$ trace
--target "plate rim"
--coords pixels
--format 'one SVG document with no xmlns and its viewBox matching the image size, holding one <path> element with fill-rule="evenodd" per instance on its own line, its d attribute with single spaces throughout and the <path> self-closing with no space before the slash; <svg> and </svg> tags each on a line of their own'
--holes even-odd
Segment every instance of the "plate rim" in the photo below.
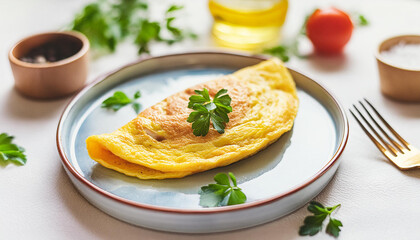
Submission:
<svg viewBox="0 0 420 240">
<path fill-rule="evenodd" d="M 154 56 L 147 56 L 123 65 L 99 76 L 90 83 L 84 87 L 75 95 L 71 98 L 61 114 L 58 124 L 56 134 L 56 145 L 63 167 L 67 169 L 66 174 L 71 173 L 78 181 L 97 193 L 111 200 L 140 209 L 159 212 L 163 212 L 181 214 L 213 214 L 227 212 L 237 211 L 260 206 L 266 205 L 291 195 L 307 187 L 323 176 L 329 169 L 337 163 L 347 144 L 349 136 L 349 124 L 347 116 L 343 108 L 335 96 L 326 89 L 322 84 L 291 68 L 287 67 L 288 69 L 293 71 L 308 78 L 333 100 L 334 105 L 337 107 L 340 116 L 343 120 L 343 138 L 334 154 L 328 162 L 316 173 L 303 183 L 286 192 L 264 199 L 242 204 L 218 207 L 198 209 L 180 209 L 161 206 L 150 205 L 129 200 L 111 193 L 97 186 L 83 177 L 72 165 L 64 152 L 63 145 L 61 141 L 61 135 L 63 122 L 75 103 L 89 90 L 104 80 L 126 68 L 149 60 L 153 60 L 161 58 L 182 56 L 189 55 L 201 55 L 206 54 L 225 55 L 242 57 L 260 60 L 266 60 L 271 58 L 263 55 L 254 55 L 241 53 L 221 51 L 195 51 L 191 52 L 187 52 Z"/>
</svg>

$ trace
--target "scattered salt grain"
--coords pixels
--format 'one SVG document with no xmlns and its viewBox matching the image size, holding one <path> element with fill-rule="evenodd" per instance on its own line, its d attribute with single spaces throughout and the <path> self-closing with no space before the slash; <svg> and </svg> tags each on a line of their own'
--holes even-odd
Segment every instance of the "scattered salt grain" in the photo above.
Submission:
<svg viewBox="0 0 420 240">
<path fill-rule="evenodd" d="M 411 43 L 407 43 L 402 41 L 397 44 L 393 46 L 389 49 L 381 52 L 382 60 L 388 63 L 398 67 L 414 70 L 420 70 L 420 44 Z"/>
</svg>

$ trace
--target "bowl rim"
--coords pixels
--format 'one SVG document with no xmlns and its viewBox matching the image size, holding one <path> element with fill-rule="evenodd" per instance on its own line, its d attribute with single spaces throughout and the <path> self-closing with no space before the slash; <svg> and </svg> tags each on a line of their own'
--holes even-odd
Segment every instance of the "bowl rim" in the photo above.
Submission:
<svg viewBox="0 0 420 240">
<path fill-rule="evenodd" d="M 61 66 L 68 64 L 77 60 L 86 55 L 90 48 L 90 44 L 88 38 L 83 34 L 79 32 L 75 31 L 52 31 L 48 32 L 45 32 L 32 35 L 26 37 L 22 39 L 15 43 L 9 51 L 8 57 L 11 62 L 17 65 L 27 68 L 39 69 L 40 68 L 49 68 Z M 16 57 L 13 53 L 15 48 L 34 37 L 45 36 L 49 35 L 60 35 L 74 37 L 82 42 L 82 48 L 77 52 L 71 56 L 55 62 L 39 63 L 30 63 L 22 61 Z"/>
<path fill-rule="evenodd" d="M 412 72 L 420 72 L 420 68 L 418 69 L 413 69 L 407 68 L 393 64 L 388 61 L 384 60 L 384 59 L 381 53 L 384 50 L 381 50 L 382 46 L 387 42 L 393 40 L 400 39 L 400 41 L 405 39 L 406 38 L 410 37 L 411 38 L 418 38 L 419 40 L 419 46 L 420 44 L 420 35 L 414 34 L 404 34 L 402 35 L 397 35 L 385 38 L 385 39 L 380 42 L 376 49 L 375 56 L 377 60 L 378 61 L 386 65 L 400 70 Z"/>
<path fill-rule="evenodd" d="M 235 56 L 265 60 L 270 59 L 263 55 L 252 55 L 239 53 L 220 51 L 201 51 L 195 52 L 188 52 L 144 57 L 115 69 L 98 77 L 73 97 L 64 109 L 58 123 L 56 135 L 56 143 L 58 152 L 63 166 L 78 182 L 94 191 L 103 197 L 121 204 L 139 209 L 158 212 L 162 212 L 178 214 L 215 214 L 242 210 L 257 207 L 264 206 L 278 200 L 289 196 L 307 187 L 323 176 L 326 173 L 337 163 L 347 144 L 349 136 L 349 124 L 347 116 L 343 108 L 335 96 L 328 91 L 323 85 L 314 80 L 312 81 L 321 88 L 326 94 L 330 96 L 335 105 L 338 107 L 340 116 L 343 120 L 343 137 L 336 151 L 329 161 L 321 169 L 302 184 L 286 192 L 266 199 L 242 204 L 210 208 L 196 209 L 177 209 L 166 207 L 156 206 L 140 203 L 125 199 L 100 188 L 87 180 L 73 167 L 70 161 L 65 155 L 63 145 L 61 142 L 62 122 L 76 101 L 86 92 L 91 88 L 102 81 L 124 69 L 131 66 L 150 60 L 168 57 L 184 56 L 200 54 L 210 54 Z M 297 73 L 306 76 L 298 71 L 291 69 Z"/>
</svg>

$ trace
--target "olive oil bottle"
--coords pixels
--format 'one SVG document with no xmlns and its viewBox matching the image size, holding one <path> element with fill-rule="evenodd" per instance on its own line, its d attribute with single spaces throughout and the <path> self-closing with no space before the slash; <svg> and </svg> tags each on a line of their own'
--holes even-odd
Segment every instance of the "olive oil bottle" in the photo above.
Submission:
<svg viewBox="0 0 420 240">
<path fill-rule="evenodd" d="M 278 41 L 279 39 L 281 26 L 283 25 L 286 17 L 288 6 L 288 0 L 209 0 L 209 9 L 214 19 L 212 33 L 215 40 L 220 46 L 228 47 L 238 49 L 254 51 Z"/>
</svg>

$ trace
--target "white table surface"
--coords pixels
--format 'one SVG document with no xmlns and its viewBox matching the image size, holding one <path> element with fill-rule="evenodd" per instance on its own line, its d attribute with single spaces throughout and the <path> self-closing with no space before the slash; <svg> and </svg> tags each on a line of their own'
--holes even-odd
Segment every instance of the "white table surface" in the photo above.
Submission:
<svg viewBox="0 0 420 240">
<path fill-rule="evenodd" d="M 203 239 L 299 239 L 298 230 L 308 212 L 302 208 L 287 216 L 264 225 L 237 231 L 204 235 L 175 234 L 155 231 L 133 226 L 110 217 L 90 204 L 76 191 L 63 169 L 56 147 L 55 138 L 57 123 L 61 113 L 70 98 L 52 101 L 33 101 L 20 96 L 13 88 L 13 78 L 7 58 L 7 52 L 14 43 L 25 36 L 44 31 L 59 29 L 71 20 L 73 16 L 87 1 L 77 0 L 0 0 L 0 131 L 14 135 L 18 144 L 25 147 L 28 158 L 26 166 L 8 165 L 0 168 L 0 239 Z M 420 1 L 345 1 L 291 0 L 289 13 L 284 30 L 285 38 L 293 36 L 305 15 L 317 6 L 335 5 L 349 11 L 357 11 L 362 13 L 372 22 L 368 27 L 356 28 L 343 56 L 329 58 L 315 57 L 308 59 L 292 59 L 287 65 L 302 72 L 325 85 L 339 100 L 346 109 L 364 97 L 369 98 L 390 122 L 409 142 L 420 147 L 420 104 L 400 104 L 386 98 L 379 92 L 379 82 L 374 53 L 378 42 L 388 36 L 409 33 L 420 34 Z M 335 216 L 344 223 L 339 239 L 420 239 L 420 169 L 402 172 L 387 162 L 362 131 L 350 117 L 350 138 L 346 149 L 341 158 L 342 162 L 334 178 L 316 199 L 326 205 L 343 204 Z M 190 1 L 176 1 L 184 4 L 191 27 L 201 36 L 197 42 L 188 42 L 168 47 L 160 44 L 152 46 L 152 54 L 157 55 L 188 50 L 216 49 L 209 36 L 212 21 L 205 0 Z M 136 50 L 129 42 L 119 47 L 116 53 L 92 61 L 89 80 L 136 59 Z M 324 232 L 307 239 L 333 239 Z"/>
</svg>

